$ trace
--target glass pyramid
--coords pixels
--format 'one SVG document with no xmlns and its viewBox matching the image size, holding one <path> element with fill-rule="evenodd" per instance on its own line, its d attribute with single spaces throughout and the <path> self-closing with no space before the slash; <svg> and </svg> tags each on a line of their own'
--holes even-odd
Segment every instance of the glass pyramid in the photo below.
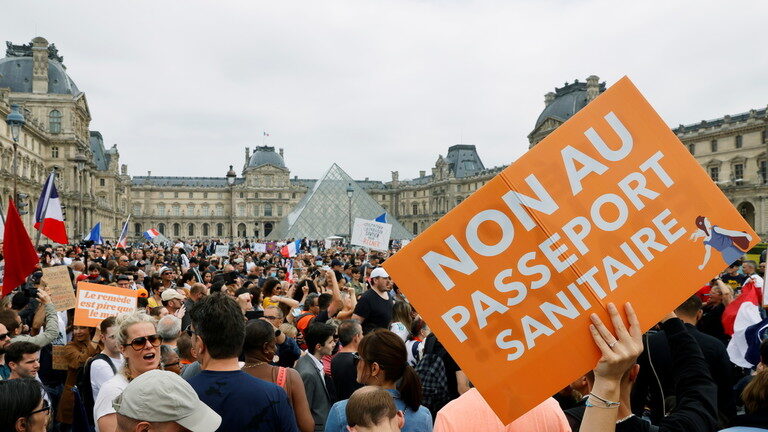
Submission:
<svg viewBox="0 0 768 432">
<path fill-rule="evenodd" d="M 278 240 L 307 238 L 311 240 L 319 240 L 332 236 L 349 237 L 349 200 L 346 189 L 351 185 L 354 190 L 351 201 L 351 213 L 353 224 L 355 218 L 372 220 L 384 213 L 384 208 L 380 205 L 345 172 L 335 162 L 324 175 L 319 179 L 290 213 L 282 219 L 276 228 L 269 234 L 268 238 Z M 410 239 L 414 237 L 393 217 L 388 213 L 387 218 L 388 223 L 392 224 L 391 239 L 395 240 Z"/>
</svg>

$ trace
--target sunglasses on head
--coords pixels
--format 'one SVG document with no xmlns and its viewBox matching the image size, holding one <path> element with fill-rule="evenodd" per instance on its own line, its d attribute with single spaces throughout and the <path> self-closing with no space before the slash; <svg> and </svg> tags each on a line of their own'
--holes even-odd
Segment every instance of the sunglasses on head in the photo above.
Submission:
<svg viewBox="0 0 768 432">
<path fill-rule="evenodd" d="M 154 347 L 157 347 L 161 345 L 161 339 L 159 335 L 155 334 L 154 335 L 144 336 L 133 339 L 132 341 L 126 344 L 123 344 L 123 346 L 131 346 L 134 350 L 139 351 L 143 349 L 146 345 L 147 341 Z"/>
<path fill-rule="evenodd" d="M 194 334 L 196 334 L 196 333 L 192 328 L 191 324 L 184 329 L 184 330 L 190 337 Z"/>
</svg>

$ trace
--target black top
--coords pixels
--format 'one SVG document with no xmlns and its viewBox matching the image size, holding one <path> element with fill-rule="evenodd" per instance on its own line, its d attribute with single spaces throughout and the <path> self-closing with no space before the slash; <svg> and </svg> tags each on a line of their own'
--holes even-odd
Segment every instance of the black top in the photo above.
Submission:
<svg viewBox="0 0 768 432">
<path fill-rule="evenodd" d="M 461 370 L 459 366 L 432 332 L 424 342 L 425 344 L 424 354 L 435 353 L 439 355 L 443 361 L 446 374 L 446 378 L 449 394 L 451 400 L 455 399 L 459 397 L 458 389 L 458 385 L 456 373 Z"/>
<path fill-rule="evenodd" d="M 727 345 L 730 338 L 726 334 L 722 322 L 722 316 L 726 306 L 722 303 L 717 305 L 704 305 L 703 310 L 702 308 L 703 314 L 696 327 L 702 332 L 713 336 Z"/>
<path fill-rule="evenodd" d="M 658 374 L 658 380 L 661 384 L 665 397 L 674 394 L 673 360 L 667 334 L 663 331 L 648 334 L 644 341 L 645 349 L 636 362 L 640 365 L 640 371 L 632 391 L 631 407 L 636 415 L 642 415 L 646 397 L 650 398 L 649 405 L 651 409 L 650 418 L 653 423 L 657 423 L 663 418 L 663 405 L 658 383 L 654 371 Z M 721 427 L 726 425 L 736 416 L 736 408 L 732 390 L 734 382 L 730 360 L 724 345 L 717 339 L 700 331 L 690 324 L 685 324 L 686 329 L 696 341 L 702 352 L 710 373 L 717 387 L 717 394 L 718 410 L 724 421 Z M 652 369 L 649 361 L 649 357 L 653 365 Z"/>
<path fill-rule="evenodd" d="M 388 330 L 392 317 L 394 301 L 390 292 L 386 293 L 388 300 L 383 299 L 374 289 L 369 289 L 361 296 L 353 313 L 365 319 L 362 325 L 364 335 L 377 328 L 384 328 Z"/>
<path fill-rule="evenodd" d="M 355 390 L 363 386 L 356 381 L 357 370 L 353 358 L 355 354 L 347 352 L 340 352 L 331 359 L 331 374 L 336 392 L 337 400 L 347 400 Z"/>
</svg>

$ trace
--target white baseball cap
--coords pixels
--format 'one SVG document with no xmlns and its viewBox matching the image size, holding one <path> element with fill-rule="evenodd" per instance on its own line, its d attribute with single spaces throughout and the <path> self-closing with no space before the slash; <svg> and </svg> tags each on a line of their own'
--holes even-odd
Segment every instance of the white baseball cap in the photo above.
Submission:
<svg viewBox="0 0 768 432">
<path fill-rule="evenodd" d="M 186 300 L 186 297 L 178 292 L 176 289 L 170 288 L 165 290 L 164 290 L 161 295 L 161 300 L 164 301 L 169 301 L 173 299 Z"/>
<path fill-rule="evenodd" d="M 371 271 L 370 278 L 381 277 L 388 278 L 389 276 L 385 269 L 382 267 L 377 267 Z"/>
<path fill-rule="evenodd" d="M 140 375 L 129 383 L 121 395 L 114 399 L 112 405 L 117 413 L 135 420 L 153 422 L 174 422 L 193 432 L 215 432 L 223 421 L 219 415 L 199 399 L 197 394 L 190 384 L 173 372 L 158 370 L 151 370 Z"/>
</svg>

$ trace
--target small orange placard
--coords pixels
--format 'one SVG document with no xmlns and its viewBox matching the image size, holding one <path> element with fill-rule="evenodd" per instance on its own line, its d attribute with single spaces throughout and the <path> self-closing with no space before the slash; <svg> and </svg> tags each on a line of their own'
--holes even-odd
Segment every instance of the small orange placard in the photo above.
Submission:
<svg viewBox="0 0 768 432">
<path fill-rule="evenodd" d="M 74 325 L 92 327 L 98 327 L 102 320 L 110 316 L 115 316 L 123 312 L 131 312 L 135 310 L 137 305 L 137 292 L 133 290 L 129 289 L 84 282 L 79 282 L 77 286 L 77 302 L 75 310 Z"/>
<path fill-rule="evenodd" d="M 754 245 L 758 237 L 627 77 L 621 80 L 383 264 L 505 425 L 509 423 L 596 365 L 599 355 L 588 331 L 589 314 L 595 312 L 607 323 L 606 303 L 632 302 L 645 330 Z"/>
</svg>

